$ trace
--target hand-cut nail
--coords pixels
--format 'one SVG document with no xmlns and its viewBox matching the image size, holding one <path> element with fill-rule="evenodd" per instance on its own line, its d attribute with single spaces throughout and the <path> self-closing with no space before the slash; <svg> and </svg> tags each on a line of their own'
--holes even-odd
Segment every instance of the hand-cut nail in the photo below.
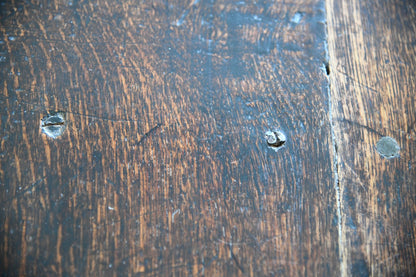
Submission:
<svg viewBox="0 0 416 277">
<path fill-rule="evenodd" d="M 62 135 L 66 127 L 65 113 L 63 112 L 49 112 L 46 116 L 42 118 L 40 123 L 40 127 L 43 133 L 44 133 L 48 136 L 54 139 Z"/>
<path fill-rule="evenodd" d="M 267 143 L 269 146 L 279 148 L 283 146 L 287 140 L 285 134 L 280 131 L 267 131 L 265 134 L 265 136 Z"/>
</svg>

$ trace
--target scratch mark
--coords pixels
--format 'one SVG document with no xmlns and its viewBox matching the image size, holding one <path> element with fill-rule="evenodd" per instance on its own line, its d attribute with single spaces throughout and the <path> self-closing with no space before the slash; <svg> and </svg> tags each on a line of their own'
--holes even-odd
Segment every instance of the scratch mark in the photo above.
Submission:
<svg viewBox="0 0 416 277">
<path fill-rule="evenodd" d="M 355 172 L 355 170 L 350 167 L 349 164 L 344 162 L 343 165 L 345 165 L 347 168 L 356 178 L 361 187 L 366 191 L 367 191 L 367 189 L 364 185 L 364 184 L 361 180 L 360 176 Z"/>
<path fill-rule="evenodd" d="M 162 125 L 163 124 L 157 123 L 156 125 L 143 135 L 139 141 L 138 141 L 136 145 L 140 145 L 142 143 L 150 136 L 158 130 Z"/>
<path fill-rule="evenodd" d="M 118 123 L 125 123 L 140 122 L 140 120 L 124 118 L 114 118 L 102 116 L 86 114 L 77 112 L 75 111 L 69 111 L 65 109 L 65 107 L 61 108 L 55 110 L 58 110 L 64 113 L 79 116 L 97 120 L 113 122 Z M 48 108 L 43 105 L 38 104 L 34 103 L 30 103 L 20 99 L 14 99 L 10 97 L 6 97 L 0 96 L 0 98 L 3 102 L 7 99 L 14 102 L 18 104 L 23 104 L 31 108 L 30 112 L 35 113 L 33 112 L 46 114 L 55 109 Z M 8 113 L 3 113 L 1 110 L 0 114 L 6 114 Z M 25 91 L 27 90 L 23 90 L 21 91 Z"/>
<path fill-rule="evenodd" d="M 29 192 L 30 191 L 32 191 L 41 184 L 42 184 L 45 178 L 43 176 L 42 178 L 31 184 L 25 188 L 23 190 L 19 191 L 17 196 L 25 194 Z"/>
<path fill-rule="evenodd" d="M 179 213 L 179 215 L 181 211 L 182 210 L 178 209 L 174 211 L 171 216 L 172 216 L 172 223 L 174 223 L 174 221 L 175 215 Z"/>
<path fill-rule="evenodd" d="M 376 93 L 381 94 L 381 92 L 373 88 L 358 81 L 353 78 L 346 73 L 338 70 L 335 70 L 339 73 L 347 77 L 347 79 L 349 79 L 353 81 L 353 82 L 358 84 L 358 85 L 363 87 L 371 91 Z"/>
<path fill-rule="evenodd" d="M 335 118 L 334 121 L 336 121 L 344 123 L 351 124 L 353 126 L 359 127 L 365 129 L 370 132 L 374 133 L 382 137 L 384 135 L 376 130 L 366 125 L 361 124 L 357 122 L 347 119 L 341 119 Z"/>
<path fill-rule="evenodd" d="M 68 114 L 71 114 L 81 116 L 88 118 L 94 119 L 97 120 L 114 122 L 119 123 L 129 123 L 137 121 L 138 120 L 121 119 L 111 118 L 94 115 L 91 115 L 74 112 L 70 111 L 68 112 L 64 110 L 62 111 Z"/>
<path fill-rule="evenodd" d="M 232 250 L 232 246 L 231 243 L 229 243 L 227 244 L 230 250 L 230 254 L 232 258 L 236 264 L 237 268 L 244 274 L 245 273 L 244 270 L 240 264 L 238 260 L 234 254 Z"/>
</svg>

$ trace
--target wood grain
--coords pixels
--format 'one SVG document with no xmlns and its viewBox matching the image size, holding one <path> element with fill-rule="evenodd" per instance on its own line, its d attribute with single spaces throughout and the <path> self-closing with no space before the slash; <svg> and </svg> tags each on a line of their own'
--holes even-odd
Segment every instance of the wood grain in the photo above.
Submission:
<svg viewBox="0 0 416 277">
<path fill-rule="evenodd" d="M 416 134 L 415 130 L 416 114 L 416 79 L 415 75 L 416 65 L 416 6 L 414 1 L 386 1 L 382 0 L 364 1 L 339 1 L 329 0 L 326 5 L 328 16 L 328 40 L 330 60 L 331 97 L 334 138 L 337 151 L 336 156 L 339 186 L 339 205 L 341 217 L 340 228 L 340 247 L 341 271 L 343 276 L 414 276 L 416 272 L 416 244 L 415 240 L 416 218 L 416 159 Z M 376 143 L 382 136 L 390 136 L 396 140 L 401 148 L 399 158 L 385 159 L 376 150 Z"/>
<path fill-rule="evenodd" d="M 33 1 L 3 3 L 1 22 L 1 164 L 0 168 L 1 224 L 0 232 L 1 266 L 5 274 L 26 276 L 134 276 L 143 274 L 160 276 L 193 275 L 220 276 L 242 275 L 335 276 L 339 273 L 337 210 L 334 181 L 331 129 L 328 106 L 328 81 L 325 71 L 325 11 L 323 2 L 313 0 L 268 2 L 208 1 Z M 61 111 L 67 115 L 67 128 L 60 138 L 53 140 L 40 133 L 39 122 L 49 111 Z M 267 145 L 264 137 L 265 131 L 280 129 L 289 137 L 284 147 L 276 152 Z"/>
</svg>

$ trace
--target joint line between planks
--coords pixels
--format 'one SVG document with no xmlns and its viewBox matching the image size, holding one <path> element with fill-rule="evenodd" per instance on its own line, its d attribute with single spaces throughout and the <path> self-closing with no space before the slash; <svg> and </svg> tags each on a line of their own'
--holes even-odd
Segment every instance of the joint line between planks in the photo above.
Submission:
<svg viewBox="0 0 416 277">
<path fill-rule="evenodd" d="M 338 236 L 338 257 L 340 264 L 340 276 L 346 276 L 345 273 L 346 273 L 344 261 L 343 262 L 344 245 L 342 241 L 343 236 L 342 221 L 341 209 L 342 209 L 340 184 L 339 177 L 339 166 L 338 147 L 336 138 L 335 134 L 333 113 L 332 106 L 331 81 L 334 75 L 330 73 L 331 64 L 329 46 L 328 48 L 329 30 L 328 21 L 326 21 L 326 34 L 325 53 L 327 64 L 325 64 L 328 82 L 327 92 L 328 100 L 328 113 L 330 128 L 330 133 L 332 146 L 333 158 L 333 183 L 335 191 L 336 201 L 337 224 Z M 328 0 L 325 11 L 325 16 L 327 19 L 330 18 L 332 11 L 332 4 Z M 328 12 L 330 13 L 328 16 Z"/>
</svg>

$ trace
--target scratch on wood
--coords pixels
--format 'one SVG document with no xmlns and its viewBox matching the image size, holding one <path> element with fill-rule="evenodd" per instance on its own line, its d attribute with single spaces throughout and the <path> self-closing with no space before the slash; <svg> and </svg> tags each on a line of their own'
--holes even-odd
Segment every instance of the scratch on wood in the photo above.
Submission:
<svg viewBox="0 0 416 277">
<path fill-rule="evenodd" d="M 339 73 L 345 76 L 349 79 L 358 84 L 358 85 L 363 87 L 373 92 L 380 94 L 380 91 L 377 90 L 356 80 L 350 76 L 346 73 L 338 70 L 335 70 Z"/>
<path fill-rule="evenodd" d="M 383 136 L 385 136 L 376 130 L 370 127 L 359 123 L 348 119 L 340 118 L 335 118 L 334 121 L 336 121 L 349 124 L 353 126 L 365 129 L 370 132 L 374 133 L 382 137 Z"/>
<path fill-rule="evenodd" d="M 364 191 L 368 191 L 368 189 L 364 184 L 361 179 L 361 178 L 355 171 L 347 162 L 343 162 L 343 164 L 348 171 L 353 174 L 355 178 L 356 176 L 356 180 L 358 184 L 362 187 Z"/>
<path fill-rule="evenodd" d="M 137 145 L 139 145 L 144 142 L 144 140 L 148 138 L 151 135 L 157 131 L 162 125 L 163 124 L 157 123 L 156 125 L 143 135 L 139 141 L 138 141 Z"/>
<path fill-rule="evenodd" d="M 45 178 L 43 176 L 42 178 L 31 184 L 22 190 L 20 191 L 18 195 L 22 195 L 28 193 L 26 192 L 32 191 L 41 184 L 42 184 Z"/>
<path fill-rule="evenodd" d="M 245 273 L 244 270 L 240 264 L 238 260 L 234 254 L 232 250 L 232 246 L 229 244 L 227 244 L 230 249 L 230 253 L 232 258 L 236 264 L 237 268 L 244 274 Z"/>
</svg>

